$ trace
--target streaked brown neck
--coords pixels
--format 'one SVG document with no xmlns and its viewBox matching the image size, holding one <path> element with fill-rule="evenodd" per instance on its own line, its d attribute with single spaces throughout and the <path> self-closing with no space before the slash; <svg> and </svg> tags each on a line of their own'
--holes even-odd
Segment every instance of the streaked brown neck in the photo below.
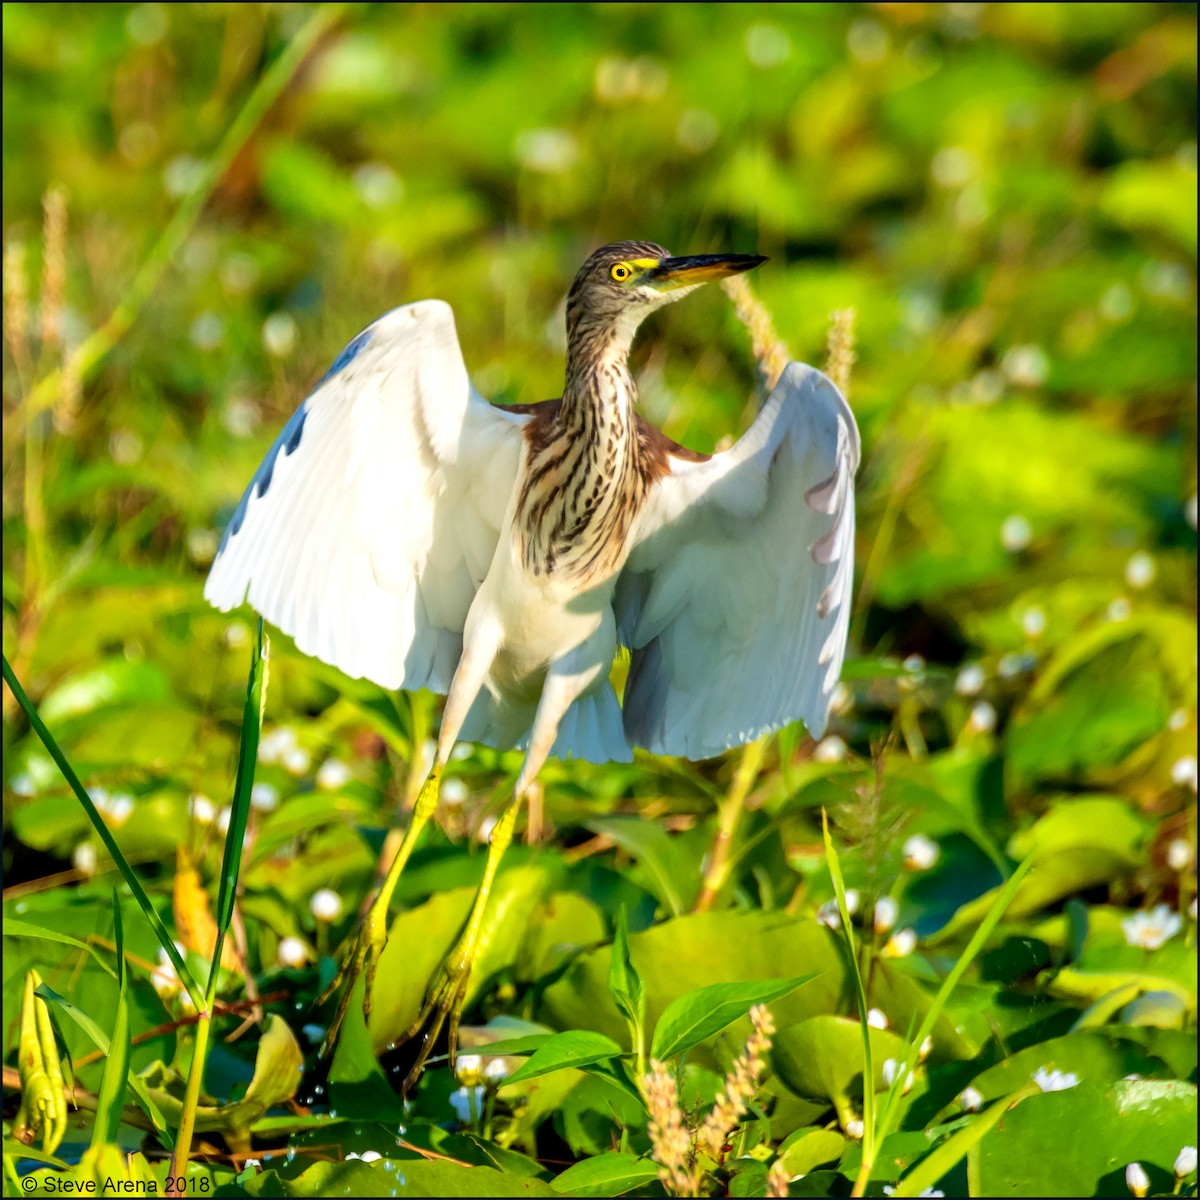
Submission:
<svg viewBox="0 0 1200 1200">
<path fill-rule="evenodd" d="M 568 358 L 562 405 L 541 446 L 532 446 L 518 503 L 517 525 L 525 566 L 535 574 L 563 574 L 588 579 L 612 573 L 624 562 L 629 530 L 648 486 L 641 467 L 634 415 L 636 390 L 626 362 L 636 323 L 632 316 L 612 320 L 574 313 L 568 306 Z"/>
</svg>

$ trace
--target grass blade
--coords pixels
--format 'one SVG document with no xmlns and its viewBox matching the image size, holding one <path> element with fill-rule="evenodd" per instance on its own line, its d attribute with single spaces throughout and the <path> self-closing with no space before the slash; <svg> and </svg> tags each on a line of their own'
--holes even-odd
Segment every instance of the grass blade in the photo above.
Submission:
<svg viewBox="0 0 1200 1200">
<path fill-rule="evenodd" d="M 81 782 L 19 683 L 6 657 L 1 656 L 4 679 L 28 720 L 74 792 L 101 840 L 150 923 L 159 941 L 198 1010 L 204 1008 L 204 993 L 188 968 L 175 943 Z"/>
<path fill-rule="evenodd" d="M 130 1036 L 128 1007 L 126 990 L 127 972 L 124 951 L 123 927 L 118 896 L 115 887 L 113 891 L 114 935 L 116 946 L 118 997 L 115 1021 L 99 1089 L 91 1145 L 93 1149 L 116 1142 L 124 1104 L 130 1060 Z"/>
<path fill-rule="evenodd" d="M 862 1158 L 865 1177 L 869 1178 L 875 1155 L 875 1097 L 872 1083 L 875 1078 L 867 1019 L 868 1003 L 856 951 L 839 858 L 831 838 L 826 811 L 822 809 L 823 838 L 826 856 L 834 886 L 842 933 L 845 941 L 858 1004 L 864 1057 L 863 1120 Z M 863 1182 L 864 1174 L 861 1173 L 853 1195 L 861 1195 L 858 1184 Z"/>
</svg>

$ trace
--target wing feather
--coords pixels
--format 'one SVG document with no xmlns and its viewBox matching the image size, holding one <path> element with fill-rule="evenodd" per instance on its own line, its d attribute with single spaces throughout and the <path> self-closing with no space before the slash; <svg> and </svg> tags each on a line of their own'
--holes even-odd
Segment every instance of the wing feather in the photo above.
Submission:
<svg viewBox="0 0 1200 1200">
<path fill-rule="evenodd" d="M 440 301 L 425 301 L 388 312 L 354 339 L 286 425 L 253 478 L 230 523 L 205 586 L 206 599 L 226 611 L 245 601 L 294 638 L 299 648 L 356 677 L 365 677 L 390 688 L 447 690 L 461 651 L 462 630 L 470 603 L 489 566 L 518 471 L 524 417 L 490 406 L 470 386 L 449 307 Z"/>
<path fill-rule="evenodd" d="M 822 734 L 845 652 L 853 571 L 854 507 L 853 481 L 860 454 L 858 431 L 851 411 L 832 383 L 817 370 L 794 362 L 787 367 L 754 424 L 732 449 L 700 463 L 677 458 L 652 490 L 634 533 L 635 544 L 618 583 L 615 600 L 619 632 L 633 654 L 623 701 L 627 739 L 655 752 L 705 758 L 801 718 L 815 737 Z"/>
</svg>

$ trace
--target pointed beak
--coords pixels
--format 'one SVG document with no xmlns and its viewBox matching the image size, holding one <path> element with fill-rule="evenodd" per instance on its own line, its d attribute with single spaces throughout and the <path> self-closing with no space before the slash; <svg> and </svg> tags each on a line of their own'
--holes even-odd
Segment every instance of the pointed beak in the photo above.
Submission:
<svg viewBox="0 0 1200 1200">
<path fill-rule="evenodd" d="M 767 261 L 766 256 L 730 254 L 703 255 L 663 258 L 647 272 L 644 282 L 660 291 L 667 292 L 680 288 L 694 286 L 750 270 Z"/>
</svg>

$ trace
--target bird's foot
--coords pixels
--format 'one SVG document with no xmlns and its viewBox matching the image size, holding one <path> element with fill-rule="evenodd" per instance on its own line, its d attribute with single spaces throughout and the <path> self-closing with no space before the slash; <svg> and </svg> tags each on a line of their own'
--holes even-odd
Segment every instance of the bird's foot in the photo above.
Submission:
<svg viewBox="0 0 1200 1200">
<path fill-rule="evenodd" d="M 416 1058 L 402 1085 L 402 1093 L 407 1094 L 417 1082 L 435 1046 L 443 1028 L 448 1024 L 448 1054 L 451 1071 L 455 1068 L 459 1027 L 473 960 L 473 946 L 464 939 L 445 959 L 428 986 L 419 1015 L 400 1040 L 407 1041 L 419 1038 Z"/>
<path fill-rule="evenodd" d="M 340 990 L 338 1005 L 321 1046 L 320 1057 L 324 1058 L 331 1053 L 350 1007 L 359 976 L 366 976 L 362 1004 L 364 1021 L 369 1018 L 377 965 L 387 940 L 387 905 L 381 906 L 377 897 L 363 918 L 345 954 L 333 979 L 315 1002 L 318 1006 L 327 1002 Z"/>
</svg>

